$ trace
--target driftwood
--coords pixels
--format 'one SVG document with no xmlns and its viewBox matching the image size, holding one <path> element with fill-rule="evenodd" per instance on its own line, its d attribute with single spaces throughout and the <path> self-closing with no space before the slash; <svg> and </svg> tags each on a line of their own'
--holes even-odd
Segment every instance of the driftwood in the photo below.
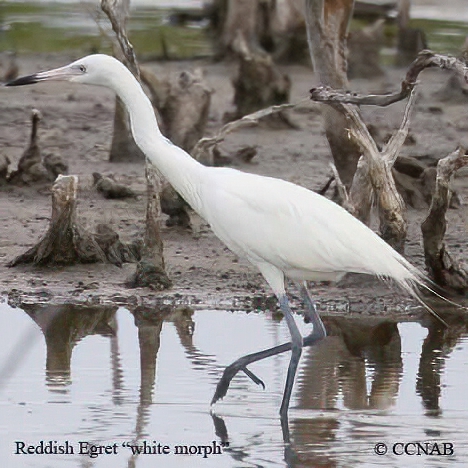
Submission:
<svg viewBox="0 0 468 468">
<path fill-rule="evenodd" d="M 159 221 L 161 215 L 160 202 L 160 194 L 161 185 L 160 178 L 151 164 L 147 162 L 146 166 L 147 194 L 146 227 L 142 257 L 133 276 L 127 283 L 133 287 L 148 286 L 154 289 L 166 289 L 172 285 L 165 271 L 162 243 Z M 140 70 L 134 50 L 127 36 L 125 23 L 128 16 L 129 0 L 124 0 L 120 2 L 108 0 L 101 0 L 101 9 L 105 12 L 109 19 L 129 68 L 138 80 L 140 77 Z"/>
<path fill-rule="evenodd" d="M 440 160 L 437 166 L 437 176 L 434 193 L 428 216 L 421 226 L 423 237 L 426 265 L 431 278 L 438 284 L 451 291 L 462 294 L 468 292 L 468 271 L 457 262 L 447 251 L 444 241 L 446 229 L 446 212 L 449 206 L 451 194 L 450 187 L 450 179 L 457 170 L 464 166 L 468 165 L 468 156 L 463 148 L 459 149 Z"/>
<path fill-rule="evenodd" d="M 363 152 L 363 162 L 367 163 L 358 166 L 355 176 L 356 180 L 367 179 L 371 185 L 374 192 L 380 220 L 380 231 L 382 238 L 399 251 L 403 252 L 406 238 L 407 226 L 404 203 L 396 187 L 392 172 L 393 166 L 408 133 L 410 111 L 414 103 L 414 90 L 408 100 L 400 128 L 391 138 L 380 152 L 362 120 L 356 110 L 355 106 L 344 104 L 342 109 L 350 122 L 350 134 L 361 147 Z M 366 187 L 363 192 L 362 185 L 353 182 L 350 194 L 351 204 L 355 207 L 361 207 L 363 202 L 362 197 L 370 193 Z"/>
<path fill-rule="evenodd" d="M 407 228 L 404 203 L 396 188 L 392 172 L 392 167 L 408 133 L 409 115 L 416 79 L 420 71 L 430 66 L 453 69 L 467 76 L 464 63 L 456 59 L 424 51 L 412 64 L 403 83 L 400 92 L 384 96 L 360 96 L 332 91 L 323 87 L 311 90 L 313 100 L 326 102 L 330 107 L 342 114 L 341 120 L 332 117 L 331 113 L 325 116 L 325 124 L 337 171 L 334 179 L 342 181 L 345 188 L 349 190 L 349 196 L 340 196 L 346 203 L 351 205 L 350 210 L 363 222 L 368 223 L 374 192 L 379 210 L 381 236 L 397 250 L 403 251 Z M 345 52 L 347 28 L 353 7 L 353 1 L 343 0 L 327 3 L 322 0 L 306 0 L 306 18 L 309 46 L 315 70 L 319 73 L 321 82 L 337 89 L 347 88 Z M 355 104 L 389 105 L 408 96 L 409 100 L 400 129 L 385 146 L 381 155 Z M 352 148 L 350 141 L 363 152 L 363 157 L 359 161 L 360 151 Z M 343 132 L 349 133 L 351 137 L 343 136 Z M 347 119 L 348 123 L 342 121 L 343 117 Z"/>
<path fill-rule="evenodd" d="M 19 161 L 17 170 L 11 173 L 8 179 L 8 183 L 19 185 L 40 185 L 49 184 L 54 181 L 59 174 L 66 174 L 68 170 L 67 164 L 63 162 L 62 158 L 57 155 L 47 155 L 43 159 L 38 141 L 38 129 L 39 123 L 42 117 L 40 111 L 33 109 L 31 114 L 32 126 L 30 141 L 28 147 L 24 152 Z"/>
<path fill-rule="evenodd" d="M 76 214 L 78 180 L 77 176 L 59 176 L 52 187 L 52 214 L 48 230 L 42 239 L 25 253 L 18 256 L 7 265 L 11 267 L 21 264 L 31 263 L 42 266 L 53 265 L 70 265 L 81 263 L 109 262 L 119 265 L 127 261 L 134 261 L 139 257 L 138 246 L 126 246 L 117 244 L 118 236 L 114 233 L 113 240 L 109 243 L 109 229 L 104 237 L 102 227 L 101 234 L 94 235 L 90 233 L 78 222 Z"/>
</svg>

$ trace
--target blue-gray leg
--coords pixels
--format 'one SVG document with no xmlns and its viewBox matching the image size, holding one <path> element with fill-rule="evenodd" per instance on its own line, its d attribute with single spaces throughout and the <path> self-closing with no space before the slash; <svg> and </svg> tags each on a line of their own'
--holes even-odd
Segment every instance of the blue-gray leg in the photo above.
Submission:
<svg viewBox="0 0 468 468">
<path fill-rule="evenodd" d="M 284 392 L 280 410 L 280 414 L 282 418 L 286 417 L 288 409 L 296 373 L 302 351 L 303 343 L 303 339 L 298 328 L 291 311 L 288 300 L 286 295 L 284 295 L 279 297 L 280 307 L 286 320 L 291 337 L 291 355 Z"/>
<path fill-rule="evenodd" d="M 306 282 L 304 282 L 298 286 L 298 287 L 305 305 L 306 309 L 304 313 L 309 322 L 313 325 L 313 330 L 310 336 L 314 336 L 317 341 L 326 337 L 326 330 L 322 321 L 317 311 L 315 303 L 311 296 L 307 286 Z"/>
<path fill-rule="evenodd" d="M 240 358 L 226 368 L 218 384 L 211 403 L 212 404 L 225 396 L 233 378 L 240 370 L 244 371 L 254 382 L 265 387 L 262 381 L 250 371 L 246 368 L 249 364 L 289 351 L 293 346 L 292 342 L 288 342 L 259 352 L 250 354 Z M 307 319 L 313 326 L 312 332 L 302 340 L 303 347 L 311 346 L 322 339 L 326 336 L 326 330 L 316 310 L 314 302 L 311 298 L 305 282 L 298 287 L 304 301 L 306 308 L 304 312 Z"/>
</svg>

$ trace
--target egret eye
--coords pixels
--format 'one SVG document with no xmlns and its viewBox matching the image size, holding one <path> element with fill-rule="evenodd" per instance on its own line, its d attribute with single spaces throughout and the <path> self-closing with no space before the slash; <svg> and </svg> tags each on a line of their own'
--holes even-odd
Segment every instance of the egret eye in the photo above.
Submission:
<svg viewBox="0 0 468 468">
<path fill-rule="evenodd" d="M 86 67 L 83 65 L 79 65 L 79 70 L 83 73 L 87 72 L 86 71 Z"/>
</svg>

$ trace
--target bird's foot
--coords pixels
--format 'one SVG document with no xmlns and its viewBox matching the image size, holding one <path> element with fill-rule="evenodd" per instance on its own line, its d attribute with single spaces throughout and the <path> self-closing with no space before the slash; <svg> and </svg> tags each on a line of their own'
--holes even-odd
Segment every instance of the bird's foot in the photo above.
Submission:
<svg viewBox="0 0 468 468">
<path fill-rule="evenodd" d="M 250 362 L 245 362 L 246 360 L 248 361 L 250 356 L 246 356 L 239 359 L 227 367 L 225 369 L 222 376 L 217 385 L 216 391 L 212 399 L 211 404 L 212 405 L 225 396 L 229 388 L 231 382 L 234 377 L 239 371 L 243 371 L 255 384 L 260 385 L 265 389 L 265 385 L 263 381 L 247 368 L 246 365 Z"/>
<path fill-rule="evenodd" d="M 248 367 L 244 367 L 239 370 L 241 370 L 256 384 L 262 386 L 265 391 L 265 387 L 266 389 L 264 382 L 248 369 L 246 368 Z"/>
</svg>

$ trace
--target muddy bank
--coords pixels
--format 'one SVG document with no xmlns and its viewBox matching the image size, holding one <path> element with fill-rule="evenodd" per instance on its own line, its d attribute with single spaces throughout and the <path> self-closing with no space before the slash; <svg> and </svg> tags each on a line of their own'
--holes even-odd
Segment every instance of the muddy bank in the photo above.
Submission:
<svg viewBox="0 0 468 468">
<path fill-rule="evenodd" d="M 238 259 L 222 245 L 198 216 L 192 214 L 193 233 L 177 228 L 163 228 L 166 265 L 175 287 L 159 294 L 146 289 L 127 289 L 122 285 L 135 268 L 134 264 L 124 264 L 121 268 L 108 264 L 82 265 L 64 268 L 6 267 L 9 261 L 35 244 L 47 228 L 51 209 L 50 196 L 46 190 L 2 185 L 0 191 L 0 292 L 16 305 L 24 302 L 77 303 L 115 303 L 125 305 L 187 304 L 196 307 L 236 309 L 274 308 L 276 304 L 262 278 L 247 262 Z M 92 232 L 97 223 L 106 222 L 127 242 L 140 238 L 144 231 L 145 203 L 144 164 L 110 164 L 108 160 L 112 131 L 114 97 L 105 89 L 58 83 L 12 89 L 0 87 L 0 151 L 12 161 L 10 169 L 14 169 L 28 142 L 30 111 L 34 106 L 43 113 L 39 136 L 42 152 L 60 155 L 68 164 L 70 174 L 78 174 L 80 183 L 78 216 Z M 291 118 L 300 128 L 296 130 L 271 129 L 262 127 L 241 130 L 229 136 L 222 147 L 222 155 L 230 157 L 247 145 L 256 146 L 257 154 L 249 164 L 233 158 L 233 166 L 246 171 L 283 178 L 313 190 L 321 188 L 328 178 L 330 157 L 317 105 L 310 104 L 291 111 Z M 444 157 L 460 143 L 468 147 L 468 108 L 463 102 L 441 103 L 436 100 L 435 94 L 449 78 L 444 72 L 429 70 L 421 76 L 422 83 L 410 130 L 415 144 L 404 146 L 404 154 L 425 157 Z M 351 275 L 338 285 L 315 285 L 312 289 L 323 313 L 384 314 L 406 316 L 412 303 L 371 278 Z M 166 75 L 187 68 L 203 66 L 209 84 L 214 90 L 207 134 L 221 126 L 224 113 L 232 110 L 233 89 L 230 81 L 234 71 L 231 65 L 202 62 L 171 62 L 150 64 L 159 75 Z M 450 251 L 467 261 L 467 208 L 463 206 L 457 210 L 450 210 L 447 243 Z M 106 200 L 93 187 L 93 173 L 110 174 L 136 192 L 138 197 L 124 200 Z M 419 225 L 427 210 L 410 209 L 408 215 L 410 226 L 406 254 L 411 261 L 422 268 L 423 260 Z M 403 102 L 386 109 L 365 109 L 364 114 L 385 135 L 398 126 L 403 110 Z M 372 81 L 358 80 L 352 82 L 353 91 L 382 92 L 397 89 L 405 70 L 387 69 L 384 77 Z M 290 66 L 283 69 L 292 79 L 292 101 L 303 99 L 317 82 L 309 67 Z M 24 74 L 65 64 L 77 57 L 53 55 L 20 58 L 20 73 Z M 468 195 L 468 170 L 458 173 L 455 184 L 463 201 Z M 419 308 L 411 308 L 410 313 L 420 314 Z"/>
</svg>

